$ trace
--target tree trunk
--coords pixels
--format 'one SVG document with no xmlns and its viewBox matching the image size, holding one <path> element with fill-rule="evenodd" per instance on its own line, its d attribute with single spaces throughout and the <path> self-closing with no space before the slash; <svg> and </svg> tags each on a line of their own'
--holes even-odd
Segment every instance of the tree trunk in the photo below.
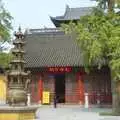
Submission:
<svg viewBox="0 0 120 120">
<path fill-rule="evenodd" d="M 108 0 L 108 12 L 113 12 L 114 10 L 115 0 Z"/>
<path fill-rule="evenodd" d="M 113 112 L 115 112 L 120 113 L 120 81 L 116 82 L 112 80 L 112 104 Z"/>
</svg>

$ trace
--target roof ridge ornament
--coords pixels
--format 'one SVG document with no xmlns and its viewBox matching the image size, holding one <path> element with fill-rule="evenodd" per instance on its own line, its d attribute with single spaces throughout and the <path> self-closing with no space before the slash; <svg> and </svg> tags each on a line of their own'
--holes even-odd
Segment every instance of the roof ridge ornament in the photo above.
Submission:
<svg viewBox="0 0 120 120">
<path fill-rule="evenodd" d="M 65 12 L 63 16 L 65 17 L 67 13 L 70 9 L 69 5 L 67 4 L 66 3 L 66 8 Z"/>
<path fill-rule="evenodd" d="M 68 4 L 66 4 L 66 9 L 69 9 L 70 8 Z"/>
</svg>

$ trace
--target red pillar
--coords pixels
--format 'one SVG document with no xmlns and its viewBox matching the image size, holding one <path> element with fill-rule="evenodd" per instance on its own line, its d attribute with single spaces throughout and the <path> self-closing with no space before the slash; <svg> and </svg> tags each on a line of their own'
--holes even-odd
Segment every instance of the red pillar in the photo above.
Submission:
<svg viewBox="0 0 120 120">
<path fill-rule="evenodd" d="M 38 102 L 42 102 L 42 98 L 43 88 L 43 82 L 42 77 L 43 76 L 39 75 L 38 86 Z"/>
<path fill-rule="evenodd" d="M 32 80 L 31 85 L 31 92 L 32 102 L 35 102 L 35 94 L 34 89 L 35 83 L 34 85 L 34 80 Z"/>
<path fill-rule="evenodd" d="M 84 87 L 83 74 L 81 73 L 77 73 L 78 85 L 78 96 L 79 102 L 81 105 L 84 104 Z"/>
</svg>

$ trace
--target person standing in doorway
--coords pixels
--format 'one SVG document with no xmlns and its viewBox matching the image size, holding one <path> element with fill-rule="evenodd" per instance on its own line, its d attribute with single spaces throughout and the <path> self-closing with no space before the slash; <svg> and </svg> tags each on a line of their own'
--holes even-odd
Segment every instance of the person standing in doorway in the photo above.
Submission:
<svg viewBox="0 0 120 120">
<path fill-rule="evenodd" d="M 57 108 L 57 98 L 55 93 L 54 98 L 54 108 Z"/>
</svg>

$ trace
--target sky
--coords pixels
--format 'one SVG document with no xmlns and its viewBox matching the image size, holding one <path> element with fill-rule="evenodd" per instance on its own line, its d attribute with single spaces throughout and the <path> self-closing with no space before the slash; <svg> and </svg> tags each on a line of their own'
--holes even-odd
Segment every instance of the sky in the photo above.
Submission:
<svg viewBox="0 0 120 120">
<path fill-rule="evenodd" d="M 70 8 L 78 7 L 82 7 L 95 6 L 95 2 L 94 1 L 86 0 L 3 0 L 5 7 L 11 14 L 13 17 L 14 18 L 12 24 L 14 29 L 12 30 L 16 30 L 19 26 L 19 24 L 22 28 L 23 29 L 28 29 L 33 28 L 31 29 L 38 28 L 42 28 L 46 27 L 50 28 L 51 27 L 53 28 L 54 26 L 52 22 L 51 21 L 49 16 L 54 16 L 52 17 L 59 16 L 63 15 L 65 11 L 66 5 L 69 5 Z"/>
</svg>

